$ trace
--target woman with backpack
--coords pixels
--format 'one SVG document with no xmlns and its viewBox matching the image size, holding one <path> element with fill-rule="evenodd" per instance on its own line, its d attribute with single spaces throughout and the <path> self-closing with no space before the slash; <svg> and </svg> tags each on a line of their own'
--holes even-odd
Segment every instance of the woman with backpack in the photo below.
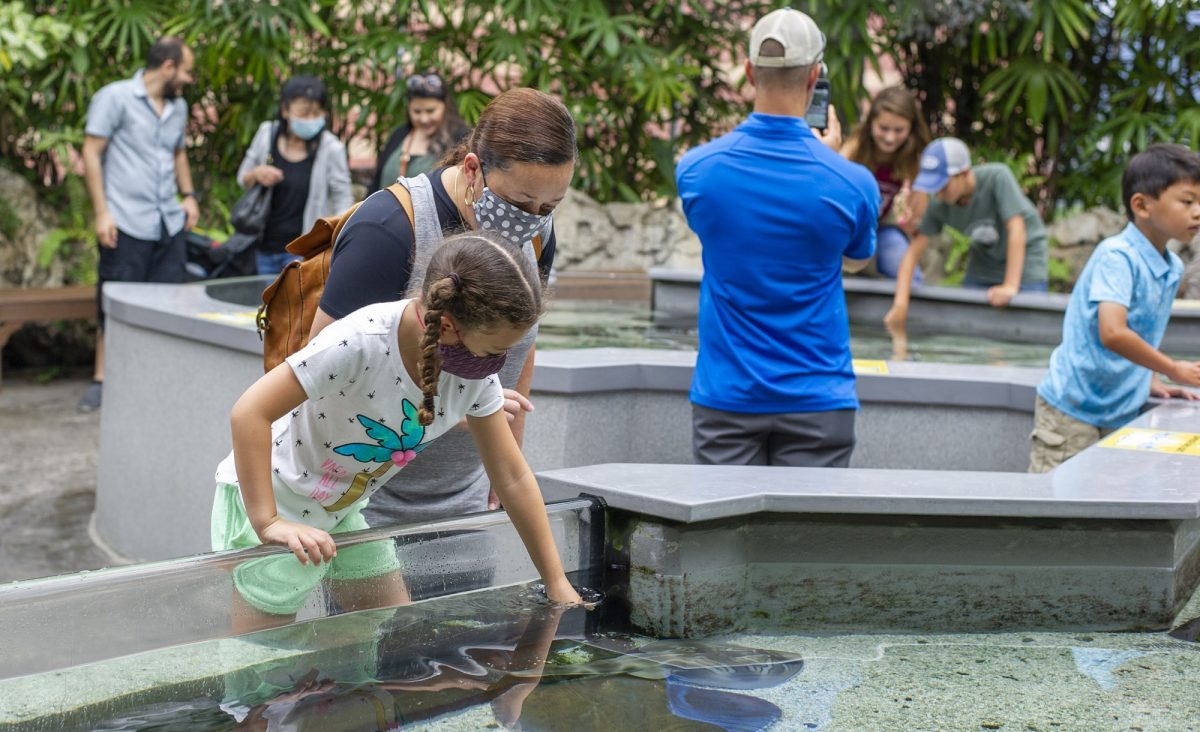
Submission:
<svg viewBox="0 0 1200 732">
<path fill-rule="evenodd" d="M 536 262 L 543 282 L 549 275 L 555 251 L 552 211 L 564 199 L 575 170 L 577 155 L 575 123 L 565 106 L 557 99 L 534 89 L 518 88 L 501 93 L 485 107 L 471 136 L 444 157 L 441 166 L 430 172 L 401 180 L 398 188 L 380 191 L 367 198 L 346 222 L 335 243 L 329 275 L 310 332 L 310 338 L 335 321 L 366 305 L 400 299 L 423 279 L 431 254 L 445 236 L 463 230 L 492 229 L 521 250 L 523 256 Z M 363 514 L 371 526 L 433 520 L 497 507 L 477 453 L 466 430 L 453 430 L 429 448 L 439 459 L 420 461 L 407 471 L 403 484 L 385 485 Z M 510 427 L 520 444 L 524 413 L 533 409 L 527 398 L 532 377 L 535 326 L 510 352 L 500 375 Z M 399 199 L 411 200 L 412 220 Z"/>
<path fill-rule="evenodd" d="M 346 149 L 339 139 L 325 128 L 328 106 L 326 87 L 322 81 L 312 76 L 300 75 L 288 80 L 282 87 L 278 119 L 262 123 L 253 139 L 239 168 L 237 178 L 242 187 L 248 189 L 257 184 L 271 189 L 270 211 L 256 250 L 257 274 L 277 274 L 288 262 L 299 258 L 284 250 L 288 243 L 310 229 L 319 217 L 340 213 L 353 204 Z"/>
</svg>

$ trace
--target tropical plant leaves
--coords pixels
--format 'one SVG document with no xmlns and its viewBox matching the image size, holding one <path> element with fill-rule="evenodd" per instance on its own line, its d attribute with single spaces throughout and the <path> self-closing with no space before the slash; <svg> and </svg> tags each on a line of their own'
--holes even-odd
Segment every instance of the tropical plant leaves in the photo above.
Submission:
<svg viewBox="0 0 1200 732">
<path fill-rule="evenodd" d="M 325 80 L 331 92 L 334 133 L 376 144 L 405 118 L 405 95 L 394 75 L 427 68 L 442 71 L 453 85 L 460 113 L 471 124 L 497 91 L 526 84 L 561 96 L 579 124 L 580 166 L 573 184 L 600 200 L 660 200 L 674 195 L 673 164 L 681 153 L 728 130 L 751 110 L 741 87 L 748 32 L 754 18 L 788 4 L 814 16 L 826 34 L 832 99 L 847 131 L 857 121 L 876 73 L 918 91 L 935 134 L 956 134 L 975 147 L 1033 159 L 1030 169 L 1040 181 L 1033 197 L 1046 203 L 1114 204 L 1109 183 L 1132 151 L 1158 140 L 1200 144 L 1200 34 L 1188 18 L 1200 10 L 1200 0 L 892 0 L 725 0 L 713 3 L 681 3 L 676 0 L 391 0 L 274 0 L 270 2 L 35 0 L 0 1 L 0 154 L 22 160 L 32 179 L 56 180 L 69 170 L 75 144 L 55 135 L 82 128 L 88 103 L 100 85 L 132 75 L 158 34 L 181 34 L 196 53 L 196 85 L 188 93 L 194 115 L 188 138 L 193 175 L 204 195 L 204 225 L 222 230 L 229 202 L 237 198 L 236 169 L 259 123 L 276 115 L 279 85 L 292 74 L 311 73 Z"/>
</svg>

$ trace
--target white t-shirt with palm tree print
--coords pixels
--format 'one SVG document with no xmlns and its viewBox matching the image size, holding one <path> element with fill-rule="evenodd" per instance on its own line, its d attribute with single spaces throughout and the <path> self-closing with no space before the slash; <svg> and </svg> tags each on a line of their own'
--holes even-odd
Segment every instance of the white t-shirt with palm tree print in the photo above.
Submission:
<svg viewBox="0 0 1200 732">
<path fill-rule="evenodd" d="M 309 399 L 272 424 L 272 467 L 276 501 L 280 517 L 329 530 L 353 508 L 358 508 L 399 469 L 418 456 L 423 448 L 467 416 L 483 417 L 494 413 L 503 406 L 503 393 L 496 375 L 479 380 L 469 380 L 441 372 L 435 404 L 436 418 L 429 426 L 421 426 L 416 417 L 424 395 L 405 370 L 397 345 L 397 327 L 411 300 L 369 305 L 326 327 L 312 342 L 286 359 Z M 216 479 L 218 483 L 238 484 L 232 452 L 217 468 Z"/>
</svg>

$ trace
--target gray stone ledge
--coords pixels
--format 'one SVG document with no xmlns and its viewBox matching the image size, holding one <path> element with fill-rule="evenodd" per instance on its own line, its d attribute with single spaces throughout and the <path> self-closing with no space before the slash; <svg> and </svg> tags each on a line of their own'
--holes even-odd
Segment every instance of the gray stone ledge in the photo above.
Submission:
<svg viewBox="0 0 1200 732">
<path fill-rule="evenodd" d="M 690 523 L 764 512 L 937 515 L 1098 519 L 1185 520 L 1200 518 L 1200 457 L 1175 455 L 1092 447 L 1049 474 L 909 470 L 835 469 L 631 464 L 612 463 L 544 471 L 538 477 L 547 500 L 558 500 L 583 493 L 600 497 L 611 507 L 661 519 Z M 1200 433 L 1200 406 L 1173 402 L 1159 405 L 1129 426 Z"/>
<path fill-rule="evenodd" d="M 1025 412 L 1033 411 L 1034 391 L 1044 373 L 1044 369 L 924 362 L 888 362 L 889 374 L 862 374 L 857 377 L 858 393 L 861 401 L 1002 408 Z M 651 349 L 590 348 L 572 350 L 539 352 L 535 369 L 535 384 L 538 392 L 583 393 L 634 390 L 688 391 L 696 357 L 695 351 L 672 351 Z"/>
<path fill-rule="evenodd" d="M 103 298 L 106 316 L 143 328 L 247 353 L 262 355 L 262 344 L 252 322 L 237 322 L 212 318 L 198 317 L 202 312 L 239 318 L 253 308 L 212 298 L 206 293 L 203 282 L 186 285 L 142 283 L 110 282 L 104 285 Z"/>
</svg>

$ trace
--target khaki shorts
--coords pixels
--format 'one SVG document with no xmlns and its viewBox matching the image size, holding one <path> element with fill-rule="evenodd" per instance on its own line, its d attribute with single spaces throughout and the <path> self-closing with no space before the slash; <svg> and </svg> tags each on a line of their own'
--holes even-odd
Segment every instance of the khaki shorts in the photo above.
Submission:
<svg viewBox="0 0 1200 732">
<path fill-rule="evenodd" d="M 1028 473 L 1043 473 L 1051 470 L 1113 432 L 1113 429 L 1101 428 L 1068 416 L 1051 405 L 1038 395 L 1035 403 L 1034 428 L 1031 434 L 1031 452 Z"/>
<path fill-rule="evenodd" d="M 336 558 L 318 565 L 301 563 L 294 554 L 276 555 L 243 562 L 233 569 L 234 587 L 249 604 L 268 614 L 283 615 L 295 614 L 303 605 L 308 595 L 327 575 L 333 580 L 356 580 L 383 576 L 399 569 L 394 542 L 386 539 L 338 549 Z M 212 550 L 241 549 L 261 545 L 243 507 L 238 486 L 218 482 L 211 522 Z M 334 534 L 369 528 L 358 508 L 349 512 L 329 533 Z"/>
</svg>

